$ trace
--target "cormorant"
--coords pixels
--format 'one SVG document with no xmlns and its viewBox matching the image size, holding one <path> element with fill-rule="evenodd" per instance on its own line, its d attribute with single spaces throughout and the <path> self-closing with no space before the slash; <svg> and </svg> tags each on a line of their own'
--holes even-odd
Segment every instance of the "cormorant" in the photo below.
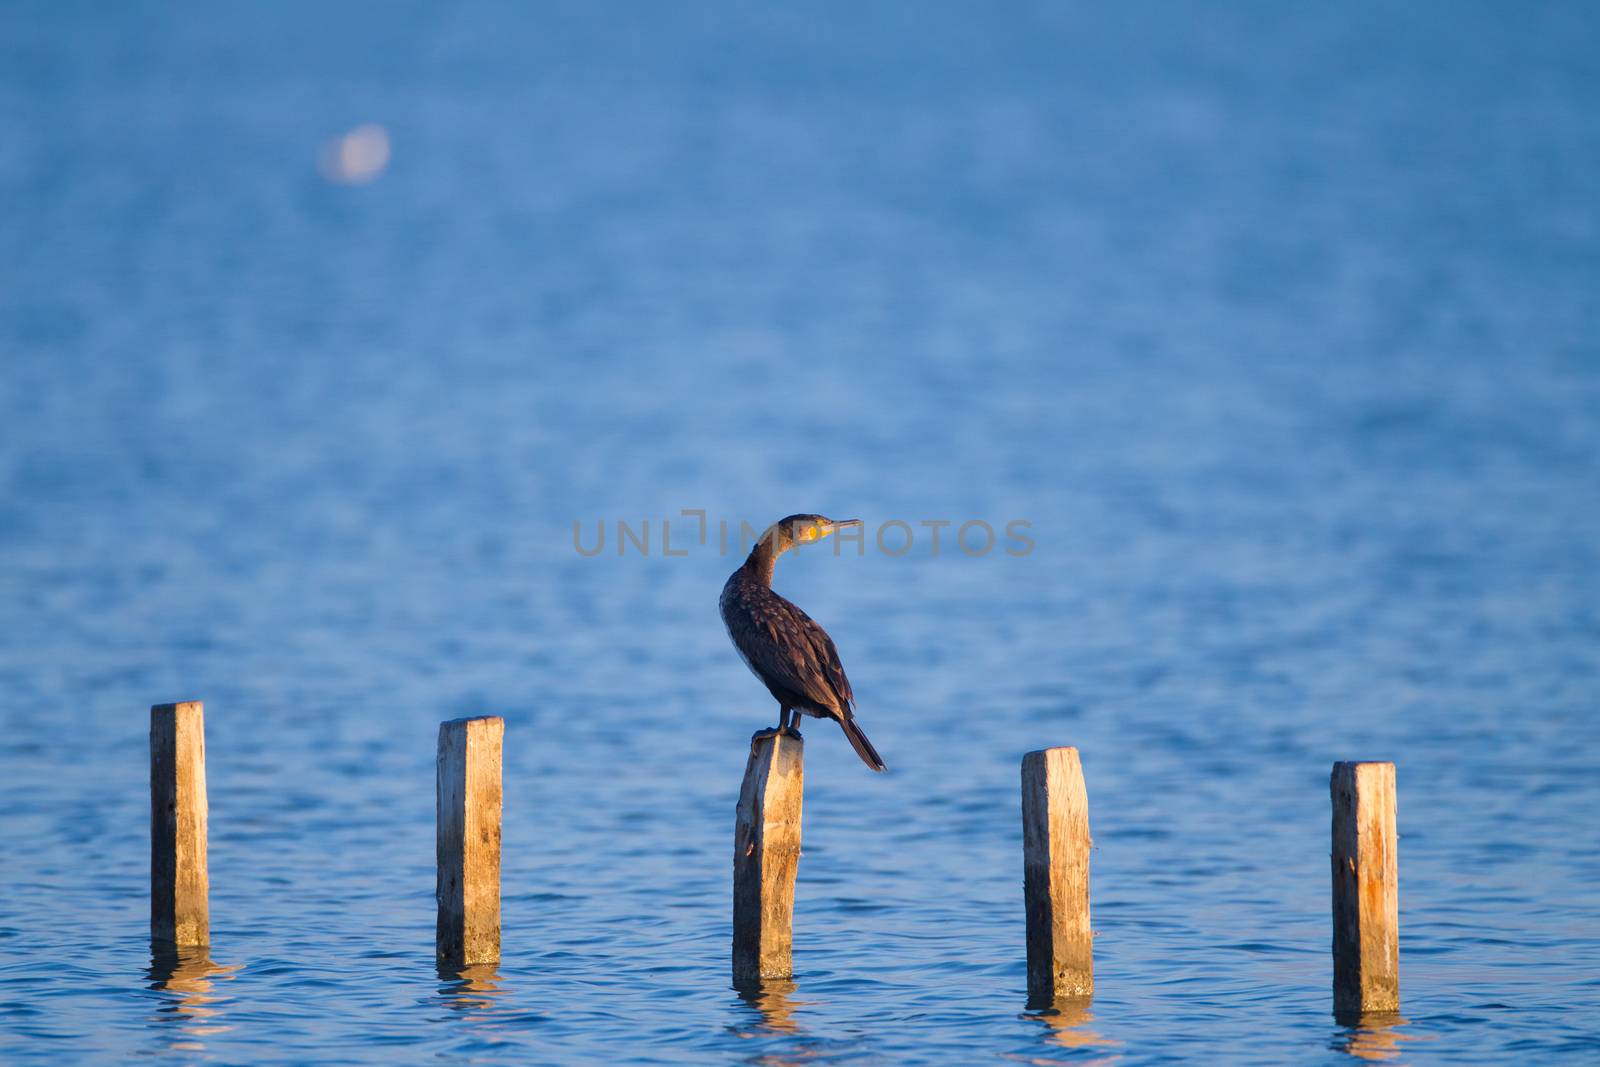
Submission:
<svg viewBox="0 0 1600 1067">
<path fill-rule="evenodd" d="M 873 771 L 884 771 L 884 763 L 854 719 L 853 694 L 832 639 L 803 610 L 770 588 L 777 557 L 796 545 L 818 541 L 840 529 L 862 526 L 861 520 L 834 521 L 815 514 L 795 514 L 781 520 L 763 534 L 742 566 L 729 577 L 720 596 L 720 612 L 732 641 L 748 667 L 763 682 L 780 705 L 778 732 L 790 731 L 791 711 L 839 722 L 856 753 Z"/>
</svg>

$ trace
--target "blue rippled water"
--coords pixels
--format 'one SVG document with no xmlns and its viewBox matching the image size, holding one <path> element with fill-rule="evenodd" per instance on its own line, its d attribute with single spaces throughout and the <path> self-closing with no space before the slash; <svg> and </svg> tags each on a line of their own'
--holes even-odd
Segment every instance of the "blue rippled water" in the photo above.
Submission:
<svg viewBox="0 0 1600 1067">
<path fill-rule="evenodd" d="M 1280 1063 L 1519 1063 L 1600 1058 L 1600 194 L 1600 21 L 1590 3 L 1345 5 L 221 5 L 8 4 L 0 16 L 0 823 L 0 1054 L 7 1062 Z M 797 510 L 912 524 L 910 552 L 786 557 L 777 583 L 834 633 L 889 775 L 869 776 L 834 730 L 811 726 L 793 980 L 745 997 L 728 988 L 729 856 L 745 741 L 774 711 L 727 645 L 714 604 L 734 557 L 691 539 L 682 508 L 758 525 Z M 1345 1028 L 1330 1016 L 1327 772 L 1342 758 L 1393 758 L 1399 770 L 1403 1019 Z M 1017 762 L 1029 748 L 1078 745 L 1091 797 L 1097 996 L 1056 1016 L 1025 1012 Z M 441 718 L 505 715 L 504 961 L 496 968 L 441 976 L 433 963 L 433 735 Z M 153 959 L 147 939 L 146 707 L 184 697 L 207 701 L 213 942 L 209 958 Z M 934 553 L 922 520 L 1031 522 L 1028 555 Z M 317 167 L 327 142 L 366 122 L 386 129 L 392 158 L 369 185 L 334 184 Z M 572 528 L 651 522 L 651 553 L 576 553 Z"/>
</svg>

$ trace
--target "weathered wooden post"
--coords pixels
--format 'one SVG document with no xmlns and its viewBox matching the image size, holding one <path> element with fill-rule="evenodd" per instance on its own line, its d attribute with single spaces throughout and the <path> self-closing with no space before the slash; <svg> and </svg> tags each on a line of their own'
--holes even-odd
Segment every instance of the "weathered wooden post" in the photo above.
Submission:
<svg viewBox="0 0 1600 1067">
<path fill-rule="evenodd" d="M 1090 996 L 1094 989 L 1089 893 L 1090 836 L 1086 791 L 1077 749 L 1070 746 L 1028 753 L 1022 761 L 1022 801 L 1029 1006 L 1047 1008 L 1059 998 Z"/>
<path fill-rule="evenodd" d="M 1332 805 L 1332 898 L 1334 977 L 1334 1007 L 1337 1014 L 1399 1011 L 1398 951 L 1398 888 L 1395 768 L 1393 762 L 1339 762 L 1334 764 L 1330 781 Z"/>
<path fill-rule="evenodd" d="M 150 717 L 151 859 L 151 939 L 159 945 L 201 946 L 209 944 L 207 841 L 208 804 L 206 791 L 203 704 L 193 701 L 151 706 Z"/>
<path fill-rule="evenodd" d="M 801 845 L 803 781 L 803 740 L 796 734 L 761 733 L 753 739 L 737 807 L 734 864 L 733 920 L 733 976 L 736 987 L 750 987 L 765 979 L 791 977 L 792 923 L 795 884 Z"/>
<path fill-rule="evenodd" d="M 436 950 L 439 961 L 454 966 L 498 962 L 500 950 L 500 886 L 503 718 L 483 717 L 441 722 L 437 743 L 436 810 L 437 907 Z"/>
</svg>

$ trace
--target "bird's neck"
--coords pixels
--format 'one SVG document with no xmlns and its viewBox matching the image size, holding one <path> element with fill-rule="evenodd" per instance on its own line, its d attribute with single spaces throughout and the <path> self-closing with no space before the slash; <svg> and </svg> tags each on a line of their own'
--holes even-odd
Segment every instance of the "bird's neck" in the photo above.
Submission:
<svg viewBox="0 0 1600 1067">
<path fill-rule="evenodd" d="M 771 537 L 759 539 L 742 567 L 759 580 L 763 586 L 771 587 L 776 562 L 781 552 L 773 546 Z"/>
</svg>

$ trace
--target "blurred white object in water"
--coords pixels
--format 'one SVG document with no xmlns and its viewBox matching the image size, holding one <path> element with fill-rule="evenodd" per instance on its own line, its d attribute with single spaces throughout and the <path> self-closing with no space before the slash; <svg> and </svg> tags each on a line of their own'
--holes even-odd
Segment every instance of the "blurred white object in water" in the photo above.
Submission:
<svg viewBox="0 0 1600 1067">
<path fill-rule="evenodd" d="M 387 130 L 381 125 L 368 123 L 358 126 L 324 144 L 319 160 L 319 169 L 327 180 L 342 184 L 356 185 L 370 183 L 382 174 L 390 161 L 390 138 Z"/>
</svg>

